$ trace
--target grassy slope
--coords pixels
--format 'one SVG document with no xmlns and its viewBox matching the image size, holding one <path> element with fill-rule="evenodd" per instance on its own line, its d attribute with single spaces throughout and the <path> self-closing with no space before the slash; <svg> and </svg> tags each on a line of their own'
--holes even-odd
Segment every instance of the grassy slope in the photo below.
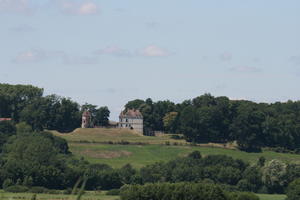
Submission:
<svg viewBox="0 0 300 200">
<path fill-rule="evenodd" d="M 231 156 L 234 158 L 238 158 L 250 162 L 256 162 L 259 156 L 264 156 L 267 160 L 278 159 L 288 162 L 296 162 L 300 163 L 300 155 L 290 154 L 285 154 L 268 151 L 265 151 L 261 153 L 248 153 L 237 150 L 212 147 L 208 147 L 208 145 L 196 146 L 190 146 L 183 140 L 175 140 L 170 138 L 169 136 L 155 137 L 140 136 L 129 130 L 121 129 L 76 129 L 73 133 L 67 134 L 60 134 L 54 131 L 53 133 L 68 140 L 71 151 L 78 157 L 84 157 L 92 163 L 105 163 L 115 167 L 120 167 L 128 163 L 132 164 L 135 167 L 139 168 L 145 165 L 159 161 L 165 161 L 173 159 L 179 156 L 183 156 L 193 151 L 198 150 L 204 155 L 222 154 Z M 79 141 L 94 142 L 106 142 L 110 141 L 115 142 L 119 142 L 123 140 L 133 143 L 140 142 L 149 144 L 147 145 L 115 145 L 95 143 L 78 143 Z M 168 141 L 172 144 L 176 142 L 183 145 L 173 146 L 175 145 L 168 146 L 164 144 Z"/>
<path fill-rule="evenodd" d="M 276 195 L 262 194 L 256 194 L 259 196 L 260 200 L 285 200 L 286 196 L 287 195 Z"/>
<path fill-rule="evenodd" d="M 0 199 L 3 200 L 12 200 L 16 199 L 31 200 L 32 195 L 34 194 L 26 193 L 5 193 L 2 191 L 0 191 Z M 97 194 L 93 193 L 95 192 L 91 192 L 86 194 L 82 197 L 82 200 L 119 200 L 119 196 L 108 196 L 103 193 Z M 64 195 L 44 194 L 38 194 L 37 197 L 38 200 L 75 200 L 77 196 L 65 195 Z M 283 200 L 287 197 L 284 195 L 275 195 L 261 194 L 257 194 L 260 198 L 260 200 Z"/>
<path fill-rule="evenodd" d="M 15 200 L 19 199 L 26 200 L 31 200 L 33 194 L 29 193 L 5 193 L 2 191 L 0 191 L 0 199 L 3 200 Z M 94 192 L 89 192 L 82 197 L 81 200 L 119 200 L 119 197 L 117 196 L 109 196 L 104 194 L 104 192 L 98 193 L 97 194 Z M 37 194 L 37 200 L 76 200 L 76 196 L 72 195 L 67 195 L 49 194 Z"/>
</svg>

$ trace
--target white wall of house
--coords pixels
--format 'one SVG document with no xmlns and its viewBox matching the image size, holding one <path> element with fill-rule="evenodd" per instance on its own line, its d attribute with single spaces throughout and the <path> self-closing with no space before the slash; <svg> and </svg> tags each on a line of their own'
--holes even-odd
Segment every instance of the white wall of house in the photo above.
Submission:
<svg viewBox="0 0 300 200">
<path fill-rule="evenodd" d="M 120 116 L 119 124 L 119 128 L 126 128 L 130 129 L 131 128 L 136 131 L 142 134 L 143 134 L 143 119 L 139 118 L 128 118 L 124 117 L 122 119 Z"/>
</svg>

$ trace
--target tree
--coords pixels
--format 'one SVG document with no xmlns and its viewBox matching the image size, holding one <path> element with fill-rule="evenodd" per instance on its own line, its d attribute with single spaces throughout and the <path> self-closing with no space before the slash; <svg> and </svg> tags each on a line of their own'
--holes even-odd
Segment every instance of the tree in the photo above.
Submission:
<svg viewBox="0 0 300 200">
<path fill-rule="evenodd" d="M 242 150 L 249 151 L 260 151 L 260 149 L 263 144 L 262 145 L 263 137 L 263 131 L 262 124 L 265 119 L 265 117 L 264 113 L 256 108 L 253 104 L 249 103 L 245 103 L 238 107 L 237 115 L 234 119 L 231 126 L 231 130 L 234 138 L 236 139 L 240 149 Z"/>
<path fill-rule="evenodd" d="M 92 124 L 94 124 L 96 126 L 107 126 L 109 124 L 109 120 L 110 112 L 107 106 L 103 107 L 97 108 L 97 105 L 87 104 L 87 103 L 83 105 L 82 104 L 81 111 L 82 112 L 86 110 L 90 112 L 92 117 Z"/>
<path fill-rule="evenodd" d="M 109 120 L 110 112 L 108 108 L 108 107 L 104 106 L 106 107 L 101 107 L 97 109 L 96 108 L 94 120 L 95 121 L 95 125 L 100 126 L 107 126 L 109 124 Z"/>
<path fill-rule="evenodd" d="M 2 114 L 6 117 L 10 117 L 14 119 L 17 123 L 19 120 L 19 115 L 21 111 L 27 105 L 33 100 L 36 98 L 42 97 L 43 93 L 43 89 L 41 88 L 35 87 L 31 85 L 16 85 L 4 84 L 0 84 L 0 106 L 5 105 L 4 109 L 1 108 L 1 112 L 0 115 L 3 115 Z"/>
<path fill-rule="evenodd" d="M 295 180 L 288 185 L 287 192 L 287 199 L 285 200 L 299 200 L 300 198 L 300 179 L 297 179 Z"/>
<path fill-rule="evenodd" d="M 0 153 L 2 149 L 2 147 L 7 141 L 9 137 L 16 134 L 16 128 L 12 122 L 10 121 L 4 121 L 0 122 Z"/>
<path fill-rule="evenodd" d="M 176 121 L 178 114 L 178 112 L 170 112 L 166 114 L 163 118 L 164 127 L 166 131 L 174 133 L 176 130 Z"/>
<path fill-rule="evenodd" d="M 145 101 L 140 99 L 134 99 L 136 100 L 129 101 L 125 106 L 125 110 L 132 109 L 140 109 L 140 106 L 145 103 Z"/>
</svg>

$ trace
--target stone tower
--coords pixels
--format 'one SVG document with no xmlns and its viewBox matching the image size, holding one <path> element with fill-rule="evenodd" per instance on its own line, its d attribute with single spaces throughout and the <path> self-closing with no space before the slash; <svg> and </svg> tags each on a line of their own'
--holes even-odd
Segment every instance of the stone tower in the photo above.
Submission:
<svg viewBox="0 0 300 200">
<path fill-rule="evenodd" d="M 91 117 L 91 113 L 88 111 L 84 111 L 82 115 L 82 123 L 81 128 L 91 128 L 92 126 Z"/>
</svg>

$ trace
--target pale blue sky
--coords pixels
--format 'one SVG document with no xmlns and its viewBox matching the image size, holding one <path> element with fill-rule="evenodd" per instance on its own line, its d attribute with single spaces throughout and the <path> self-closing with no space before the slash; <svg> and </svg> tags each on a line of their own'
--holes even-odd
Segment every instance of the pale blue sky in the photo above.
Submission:
<svg viewBox="0 0 300 200">
<path fill-rule="evenodd" d="M 300 0 L 185 0 L 117 0 L 0 0 L 0 82 L 15 84 L 31 84 L 45 88 L 46 95 L 53 93 L 69 97 L 82 104 L 87 102 L 101 106 L 107 105 L 112 113 L 112 119 L 116 119 L 125 102 L 138 98 L 144 99 L 150 97 L 155 100 L 171 100 L 176 102 L 195 97 L 207 92 L 217 96 L 224 95 L 234 99 L 245 99 L 268 102 L 292 100 L 300 100 L 299 86 L 300 82 Z"/>
</svg>

